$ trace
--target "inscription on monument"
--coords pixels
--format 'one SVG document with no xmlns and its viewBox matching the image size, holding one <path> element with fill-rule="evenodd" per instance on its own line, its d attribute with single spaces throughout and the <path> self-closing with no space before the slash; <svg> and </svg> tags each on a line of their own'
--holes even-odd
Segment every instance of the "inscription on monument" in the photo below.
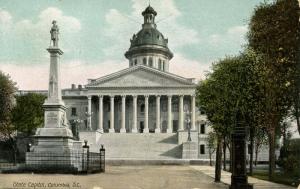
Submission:
<svg viewBox="0 0 300 189">
<path fill-rule="evenodd" d="M 57 113 L 53 112 L 51 112 L 47 114 L 47 124 L 57 124 L 58 120 L 58 116 Z"/>
</svg>

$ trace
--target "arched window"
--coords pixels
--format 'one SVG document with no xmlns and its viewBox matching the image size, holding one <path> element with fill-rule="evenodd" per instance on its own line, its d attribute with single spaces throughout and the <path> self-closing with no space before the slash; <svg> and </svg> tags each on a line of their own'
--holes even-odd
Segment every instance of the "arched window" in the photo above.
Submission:
<svg viewBox="0 0 300 189">
<path fill-rule="evenodd" d="M 158 69 L 160 69 L 161 71 L 162 67 L 162 63 L 161 59 L 159 59 L 158 64 Z"/>
<path fill-rule="evenodd" d="M 163 61 L 163 71 L 165 71 L 165 61 Z"/>
<path fill-rule="evenodd" d="M 134 65 L 137 65 L 137 59 L 134 60 Z"/>
<path fill-rule="evenodd" d="M 146 65 L 147 65 L 147 59 L 145 58 L 143 58 L 143 64 Z"/>
<path fill-rule="evenodd" d="M 149 61 L 148 62 L 150 67 L 153 67 L 153 58 L 151 57 L 149 57 Z"/>
<path fill-rule="evenodd" d="M 140 112 L 143 113 L 145 112 L 145 105 L 143 103 L 140 108 Z"/>
</svg>

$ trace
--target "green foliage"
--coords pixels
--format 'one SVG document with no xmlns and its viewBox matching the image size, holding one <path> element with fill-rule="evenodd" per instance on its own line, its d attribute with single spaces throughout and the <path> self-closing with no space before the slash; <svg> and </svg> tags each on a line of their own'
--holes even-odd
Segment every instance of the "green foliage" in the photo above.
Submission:
<svg viewBox="0 0 300 189">
<path fill-rule="evenodd" d="M 20 96 L 16 96 L 16 100 L 17 104 L 15 108 L 13 109 L 12 114 L 12 122 L 15 128 L 15 129 L 28 135 L 32 135 L 36 128 L 42 126 L 42 125 L 44 121 L 44 112 L 42 106 L 46 97 L 46 96 L 40 94 L 30 93 L 25 95 Z"/>
<path fill-rule="evenodd" d="M 284 146 L 283 145 L 280 151 L 280 155 L 278 164 L 284 168 L 285 173 L 290 175 L 295 176 L 300 178 L 300 139 L 292 139 L 287 141 Z"/>
<path fill-rule="evenodd" d="M 219 134 L 224 135 L 225 133 L 230 134 L 235 123 L 237 108 L 241 110 L 244 116 L 244 121 L 248 123 L 253 122 L 250 116 L 253 117 L 254 107 L 258 95 L 256 91 L 257 87 L 253 72 L 253 62 L 256 62 L 255 57 L 250 50 L 248 52 L 236 57 L 228 57 L 213 65 L 213 72 L 208 75 L 207 79 L 201 82 L 200 83 L 197 89 L 197 102 L 198 106 L 205 110 L 207 115 L 208 120 L 212 123 L 214 130 Z"/>
<path fill-rule="evenodd" d="M 300 34 L 299 27 L 299 5 L 297 0 L 278 0 L 271 3 L 266 3 L 262 4 L 256 8 L 250 22 L 248 35 L 249 45 L 254 51 L 262 57 L 262 61 L 257 66 L 257 70 L 259 70 L 259 76 L 263 92 L 264 105 L 263 110 L 265 110 L 264 115 L 266 117 L 264 125 L 268 127 L 275 128 L 287 114 L 293 104 L 295 105 L 295 97 L 300 94 L 296 90 L 298 89 L 297 82 L 299 78 L 299 72 L 297 60 L 299 45 L 299 38 Z"/>
<path fill-rule="evenodd" d="M 212 153 L 216 150 L 217 144 L 217 137 L 215 132 L 209 132 L 207 138 L 206 137 L 207 145 L 208 148 L 211 152 Z"/>
<path fill-rule="evenodd" d="M 13 132 L 13 131 L 10 124 L 11 118 L 11 112 L 13 108 L 14 104 L 14 94 L 17 90 L 15 82 L 11 80 L 9 75 L 7 75 L 0 71 L 0 130 L 1 138 L 8 139 Z"/>
</svg>

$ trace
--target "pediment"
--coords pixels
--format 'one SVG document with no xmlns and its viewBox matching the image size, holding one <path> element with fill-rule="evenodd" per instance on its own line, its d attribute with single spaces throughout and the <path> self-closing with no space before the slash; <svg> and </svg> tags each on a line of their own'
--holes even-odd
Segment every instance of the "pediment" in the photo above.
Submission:
<svg viewBox="0 0 300 189">
<path fill-rule="evenodd" d="M 86 88 L 92 88 L 122 87 L 120 88 L 129 87 L 185 87 L 183 86 L 192 87 L 196 85 L 188 79 L 172 74 L 168 73 L 152 68 L 140 65 L 134 67 L 128 68 L 112 74 L 102 77 L 98 79 L 94 80 L 87 85 L 86 84 Z"/>
</svg>

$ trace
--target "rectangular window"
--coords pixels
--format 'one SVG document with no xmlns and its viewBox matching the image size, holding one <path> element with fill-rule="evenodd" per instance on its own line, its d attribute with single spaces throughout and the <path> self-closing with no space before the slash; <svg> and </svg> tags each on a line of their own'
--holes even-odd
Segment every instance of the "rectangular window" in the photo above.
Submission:
<svg viewBox="0 0 300 189">
<path fill-rule="evenodd" d="M 200 145 L 200 154 L 205 154 L 205 145 L 201 144 L 203 145 Z"/>
<path fill-rule="evenodd" d="M 76 109 L 77 108 L 73 107 L 71 109 L 71 114 L 72 116 L 76 116 L 77 114 Z"/>
<path fill-rule="evenodd" d="M 205 134 L 205 124 L 201 124 L 200 129 L 200 134 Z"/>
</svg>

